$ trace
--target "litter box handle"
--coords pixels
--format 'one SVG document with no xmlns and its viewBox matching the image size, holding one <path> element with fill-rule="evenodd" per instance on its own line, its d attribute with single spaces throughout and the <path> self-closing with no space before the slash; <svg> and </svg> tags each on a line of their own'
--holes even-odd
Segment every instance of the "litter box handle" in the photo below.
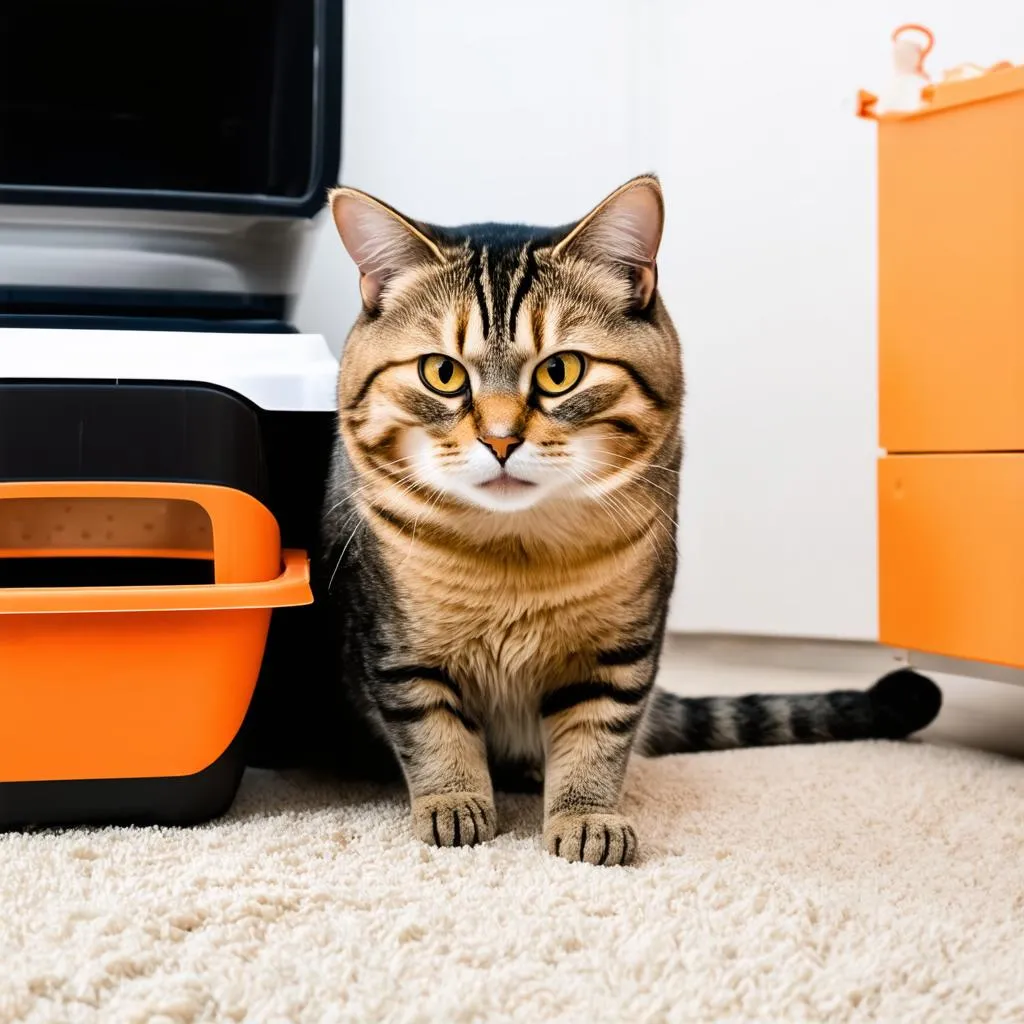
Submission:
<svg viewBox="0 0 1024 1024">
<path fill-rule="evenodd" d="M 70 500 L 82 498 L 179 500 L 191 502 L 203 509 L 209 518 L 212 536 L 210 546 L 214 567 L 214 579 L 217 584 L 251 583 L 266 582 L 277 578 L 282 568 L 279 527 L 272 513 L 261 503 L 245 492 L 217 485 L 170 482 L 81 481 L 0 482 L 0 500 L 49 498 Z M 103 554 L 103 547 L 84 544 L 71 554 Z"/>
<path fill-rule="evenodd" d="M 307 553 L 300 550 L 284 550 L 283 568 L 276 578 L 265 582 L 215 585 L 130 586 L 79 588 L 0 589 L 0 615 L 117 612 L 189 612 L 294 607 L 313 603 Z"/>
</svg>

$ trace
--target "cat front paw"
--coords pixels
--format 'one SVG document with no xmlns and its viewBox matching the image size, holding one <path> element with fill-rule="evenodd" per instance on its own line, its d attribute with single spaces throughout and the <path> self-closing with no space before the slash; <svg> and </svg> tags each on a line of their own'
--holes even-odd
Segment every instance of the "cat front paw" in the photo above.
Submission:
<svg viewBox="0 0 1024 1024">
<path fill-rule="evenodd" d="M 633 863 L 637 855 L 638 845 L 636 834 L 628 819 L 618 813 L 565 813 L 553 816 L 545 823 L 544 840 L 548 852 L 569 861 L 578 861 L 605 866 L 627 865 Z"/>
<path fill-rule="evenodd" d="M 414 832 L 419 839 L 430 845 L 442 847 L 472 846 L 493 839 L 496 831 L 496 814 L 493 801 L 485 795 L 472 793 L 457 793 L 419 797 L 412 801 L 412 816 Z"/>
</svg>

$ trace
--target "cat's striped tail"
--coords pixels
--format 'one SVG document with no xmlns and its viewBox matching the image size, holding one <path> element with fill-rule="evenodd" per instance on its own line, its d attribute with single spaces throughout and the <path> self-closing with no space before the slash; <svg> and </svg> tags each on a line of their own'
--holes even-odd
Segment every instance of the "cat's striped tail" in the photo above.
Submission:
<svg viewBox="0 0 1024 1024">
<path fill-rule="evenodd" d="M 907 668 L 889 673 L 866 691 L 837 691 L 808 694 L 756 694 L 739 697 L 684 697 L 658 689 L 653 692 L 636 751 L 647 756 L 765 746 L 873 739 L 901 739 L 927 726 L 938 716 L 943 694 L 933 681 Z"/>
</svg>

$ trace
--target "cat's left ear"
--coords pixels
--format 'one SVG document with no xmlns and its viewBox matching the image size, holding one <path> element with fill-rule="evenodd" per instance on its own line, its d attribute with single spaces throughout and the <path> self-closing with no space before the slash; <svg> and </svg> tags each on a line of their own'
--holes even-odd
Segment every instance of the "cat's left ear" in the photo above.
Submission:
<svg viewBox="0 0 1024 1024">
<path fill-rule="evenodd" d="M 637 308 L 644 309 L 651 303 L 657 284 L 656 259 L 661 240 L 664 220 L 664 203 L 660 184 L 654 175 L 645 175 L 631 180 L 615 191 L 575 225 L 568 235 L 553 250 L 554 259 L 568 252 L 627 271 L 632 277 Z"/>
</svg>

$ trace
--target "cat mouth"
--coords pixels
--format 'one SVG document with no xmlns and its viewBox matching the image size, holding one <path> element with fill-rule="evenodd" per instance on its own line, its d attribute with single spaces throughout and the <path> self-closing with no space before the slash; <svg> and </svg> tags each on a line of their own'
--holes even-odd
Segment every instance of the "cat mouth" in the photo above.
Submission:
<svg viewBox="0 0 1024 1024">
<path fill-rule="evenodd" d="M 536 486 L 533 482 L 515 477 L 503 469 L 499 475 L 484 483 L 478 485 L 481 489 L 497 493 L 513 494 Z"/>
</svg>

